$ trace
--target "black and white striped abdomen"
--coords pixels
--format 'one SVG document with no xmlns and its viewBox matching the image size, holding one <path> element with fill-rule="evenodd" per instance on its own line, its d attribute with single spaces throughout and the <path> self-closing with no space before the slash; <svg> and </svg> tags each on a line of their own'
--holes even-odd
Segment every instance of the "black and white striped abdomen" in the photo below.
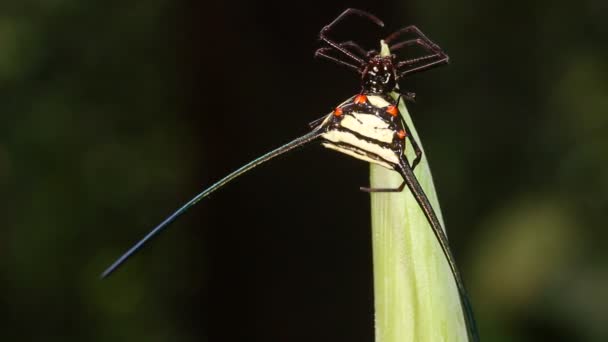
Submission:
<svg viewBox="0 0 608 342">
<path fill-rule="evenodd" d="M 324 140 L 323 146 L 365 161 L 378 164 L 391 169 L 398 163 L 400 156 L 403 152 L 403 141 L 404 133 L 395 102 L 392 98 L 375 95 L 358 95 L 338 106 L 325 120 L 326 132 L 321 136 Z"/>
</svg>

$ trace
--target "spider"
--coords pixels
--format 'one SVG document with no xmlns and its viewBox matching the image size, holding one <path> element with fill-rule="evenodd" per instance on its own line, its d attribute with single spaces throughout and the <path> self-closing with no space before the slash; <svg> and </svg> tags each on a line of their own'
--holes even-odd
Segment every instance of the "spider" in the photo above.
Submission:
<svg viewBox="0 0 608 342">
<path fill-rule="evenodd" d="M 394 170 L 402 175 L 404 181 L 398 188 L 392 189 L 381 188 L 376 190 L 362 186 L 361 190 L 369 192 L 395 192 L 402 191 L 406 184 L 416 200 L 427 219 L 440 245 L 450 267 L 458 288 L 470 341 L 478 340 L 472 312 L 463 283 L 451 252 L 443 229 L 428 199 L 413 172 L 422 157 L 421 150 L 399 112 L 398 105 L 401 98 L 413 100 L 414 93 L 401 93 L 395 101 L 390 92 L 399 92 L 398 81 L 408 75 L 427 70 L 448 63 L 448 57 L 441 48 L 431 41 L 415 26 L 408 26 L 388 36 L 384 41 L 389 44 L 406 33 L 414 34 L 418 37 L 389 45 L 392 52 L 406 47 L 418 45 L 426 51 L 426 55 L 397 62 L 395 55 L 384 57 L 374 50 L 366 51 L 353 41 L 338 43 L 327 37 L 328 32 L 337 24 L 349 15 L 360 15 L 381 26 L 385 25 L 378 18 L 366 12 L 355 9 L 348 9 L 320 31 L 320 39 L 329 46 L 320 48 L 315 52 L 316 57 L 324 58 L 354 70 L 361 75 L 361 89 L 357 94 L 338 105 L 333 111 L 310 123 L 311 131 L 259 157 L 227 175 L 198 194 L 159 224 L 121 256 L 101 274 L 106 278 L 150 240 L 200 201 L 240 176 L 265 162 L 314 140 L 321 139 L 324 146 L 350 156 Z M 406 138 L 410 138 L 416 157 L 411 166 L 405 156 Z M 336 57 L 330 53 L 340 53 Z"/>
<path fill-rule="evenodd" d="M 358 9 L 349 8 L 322 29 L 319 35 L 320 40 L 329 46 L 318 48 L 315 53 L 316 57 L 326 59 L 353 70 L 362 76 L 362 93 L 387 93 L 393 91 L 400 80 L 406 76 L 431 69 L 449 63 L 449 57 L 438 45 L 433 42 L 419 29 L 413 25 L 407 26 L 396 31 L 385 38 L 384 41 L 393 55 L 385 57 L 379 55 L 378 51 L 374 49 L 367 51 L 354 41 L 349 41 L 338 43 L 328 37 L 328 33 L 348 16 L 357 15 L 368 19 L 379 26 L 384 28 L 384 23 L 374 15 Z M 416 45 L 425 50 L 427 54 L 419 57 L 398 61 L 394 52 Z M 416 38 L 393 43 L 396 40 L 406 34 L 414 35 Z M 401 95 L 406 99 L 413 100 L 416 94 L 407 92 Z M 340 56 L 331 56 L 329 52 L 339 52 Z"/>
</svg>

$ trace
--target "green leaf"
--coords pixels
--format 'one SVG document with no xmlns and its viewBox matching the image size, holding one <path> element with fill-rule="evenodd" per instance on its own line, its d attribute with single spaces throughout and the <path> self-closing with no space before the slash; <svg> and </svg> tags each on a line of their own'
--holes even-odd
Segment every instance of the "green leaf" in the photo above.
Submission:
<svg viewBox="0 0 608 342">
<path fill-rule="evenodd" d="M 376 342 L 467 341 L 467 333 L 457 288 L 449 266 L 425 216 L 407 187 L 401 193 L 371 193 L 372 219 L 372 233 L 374 276 Z M 444 228 L 443 220 L 425 153 L 415 172 L 415 174 Z M 396 172 L 372 163 L 370 181 L 373 188 L 398 187 L 404 179 Z M 399 109 L 410 129 L 409 134 L 416 138 L 422 150 L 422 144 L 403 101 L 400 102 Z M 390 55 L 388 46 L 382 42 L 381 54 L 385 56 Z M 408 160 L 413 160 L 412 149 L 408 142 L 406 153 Z M 393 97 L 397 98 L 398 94 L 392 93 Z"/>
</svg>

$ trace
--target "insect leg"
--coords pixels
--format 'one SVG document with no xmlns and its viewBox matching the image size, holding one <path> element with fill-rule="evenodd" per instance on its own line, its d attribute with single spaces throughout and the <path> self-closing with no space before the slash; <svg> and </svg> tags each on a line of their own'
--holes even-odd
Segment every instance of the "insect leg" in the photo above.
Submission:
<svg viewBox="0 0 608 342">
<path fill-rule="evenodd" d="M 362 73 L 362 68 L 354 65 L 342 59 L 328 54 L 329 52 L 334 50 L 333 47 L 323 47 L 315 50 L 315 57 L 321 57 L 329 60 L 338 64 L 343 65 L 355 69 L 358 73 Z M 353 41 L 347 41 L 338 44 L 342 47 L 354 49 L 358 53 L 363 56 L 368 56 L 373 50 L 369 52 L 364 49 L 359 45 Z"/>
<path fill-rule="evenodd" d="M 413 196 L 426 217 L 437 240 L 445 256 L 454 278 L 458 289 L 468 335 L 470 341 L 479 341 L 479 338 L 471 306 L 461 276 L 454 259 L 445 233 L 435 213 L 433 208 L 410 167 L 404 157 L 402 157 L 398 169 Z"/>
<path fill-rule="evenodd" d="M 449 57 L 438 45 L 433 42 L 421 31 L 416 26 L 412 25 L 401 29 L 388 36 L 385 40 L 387 44 L 403 34 L 412 33 L 419 37 L 416 39 L 409 40 L 395 44 L 390 47 L 391 51 L 397 50 L 407 46 L 418 45 L 433 54 L 403 61 L 397 64 L 397 69 L 414 65 L 420 64 L 420 62 L 427 60 L 434 60 L 421 65 L 411 67 L 406 70 L 400 71 L 399 77 L 418 72 L 424 71 L 449 62 Z"/>
<path fill-rule="evenodd" d="M 441 65 L 449 63 L 449 57 L 444 54 L 439 56 L 438 55 L 438 60 L 433 61 L 419 66 L 411 67 L 405 70 L 400 71 L 398 75 L 399 78 L 416 73 L 432 69 Z M 417 59 L 418 62 L 423 59 Z M 408 61 L 403 61 L 406 62 Z"/>
<path fill-rule="evenodd" d="M 367 18 L 378 25 L 382 27 L 384 26 L 383 22 L 376 17 L 364 11 L 352 8 L 348 8 L 341 14 L 329 24 L 324 27 L 321 31 L 319 35 L 320 39 L 332 47 L 336 50 L 342 53 L 358 63 L 360 65 L 364 65 L 365 63 L 363 59 L 358 57 L 348 50 L 337 43 L 331 39 L 327 37 L 327 33 L 331 30 L 332 27 L 340 22 L 345 18 L 350 15 L 356 14 Z"/>
<path fill-rule="evenodd" d="M 341 59 L 340 58 L 329 55 L 328 52 L 333 51 L 334 47 L 323 47 L 316 50 L 315 53 L 315 57 L 322 57 L 327 59 L 335 63 L 343 65 L 356 70 L 359 74 L 363 72 L 361 67 L 356 66 Z M 365 57 L 368 57 L 376 52 L 376 50 L 364 51 L 366 50 L 356 43 L 350 40 L 339 44 L 340 46 L 346 48 L 346 47 L 354 49 L 356 52 Z"/>
<path fill-rule="evenodd" d="M 431 45 L 439 49 L 441 49 L 437 45 L 430 40 L 423 32 L 414 25 L 410 25 L 405 27 L 404 27 L 394 32 L 384 39 L 384 40 L 386 44 L 390 44 L 391 42 L 392 41 L 398 37 L 404 35 L 402 34 L 412 33 L 419 37 L 421 39 L 427 42 Z"/>
<path fill-rule="evenodd" d="M 208 196 L 221 188 L 228 183 L 261 164 L 289 151 L 295 148 L 303 145 L 318 138 L 323 132 L 322 128 L 318 127 L 310 132 L 252 161 L 231 173 L 209 187 L 197 195 L 163 221 L 121 256 L 109 267 L 102 273 L 101 277 L 104 278 L 108 276 L 124 263 L 130 257 L 142 248 L 144 244 L 159 233 L 166 228 L 178 218 L 202 199 Z"/>
<path fill-rule="evenodd" d="M 366 56 L 368 55 L 368 51 L 367 51 L 358 44 L 355 42 L 351 40 L 352 41 L 346 41 L 338 44 L 342 47 L 346 48 L 350 48 L 354 50 L 362 56 Z M 325 47 L 317 49 L 317 51 L 328 51 L 334 48 L 331 47 Z M 375 50 L 371 50 L 369 51 L 373 51 Z"/>
<path fill-rule="evenodd" d="M 439 47 L 431 45 L 434 43 L 430 43 L 420 38 L 417 38 L 401 42 L 391 46 L 389 48 L 391 52 L 397 51 L 404 48 L 409 46 L 416 45 L 420 46 L 426 50 L 430 54 L 419 57 L 413 58 L 398 62 L 396 66 L 397 69 L 416 64 L 420 64 L 421 62 L 434 59 L 435 60 L 440 60 L 444 57 L 447 57 L 443 51 Z"/>
<path fill-rule="evenodd" d="M 336 57 L 328 55 L 326 52 L 332 48 L 320 48 L 322 49 L 318 49 L 315 53 L 315 57 L 320 58 L 318 57 L 324 58 L 338 64 L 346 66 L 353 69 L 359 73 L 362 73 L 361 68 L 352 64 L 342 60 Z"/>
</svg>

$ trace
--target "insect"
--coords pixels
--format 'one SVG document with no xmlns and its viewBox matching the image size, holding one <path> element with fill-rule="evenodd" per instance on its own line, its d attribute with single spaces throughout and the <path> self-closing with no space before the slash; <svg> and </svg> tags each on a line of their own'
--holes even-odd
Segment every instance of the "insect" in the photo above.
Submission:
<svg viewBox="0 0 608 342">
<path fill-rule="evenodd" d="M 383 22 L 369 13 L 355 9 L 348 9 L 320 31 L 320 40 L 327 45 L 314 52 L 316 57 L 323 58 L 349 68 L 361 75 L 361 91 L 339 105 L 330 113 L 310 123 L 310 132 L 254 160 L 229 174 L 197 195 L 163 221 L 126 252 L 101 274 L 103 278 L 107 277 L 150 240 L 201 200 L 243 174 L 263 163 L 319 138 L 324 146 L 364 161 L 377 164 L 397 172 L 404 178 L 402 184 L 396 188 L 378 188 L 360 187 L 364 192 L 400 192 L 407 186 L 424 213 L 440 245 L 450 267 L 458 288 L 470 342 L 477 341 L 478 337 L 472 312 L 461 277 L 449 247 L 446 236 L 431 205 L 413 172 L 422 157 L 422 152 L 399 111 L 398 106 L 401 99 L 412 100 L 415 95 L 409 92 L 399 93 L 398 82 L 406 76 L 431 69 L 449 62 L 449 58 L 440 47 L 431 41 L 416 26 L 408 26 L 391 34 L 384 40 L 392 52 L 416 45 L 425 51 L 425 55 L 400 61 L 394 55 L 382 56 L 375 50 L 366 51 L 353 41 L 337 42 L 328 37 L 329 31 L 347 17 L 354 15 L 366 18 L 380 26 L 384 26 Z M 410 141 L 416 157 L 410 165 L 405 154 L 406 140 Z M 393 42 L 407 33 L 417 38 Z M 392 91 L 399 94 L 396 100 L 390 95 Z"/>
</svg>

